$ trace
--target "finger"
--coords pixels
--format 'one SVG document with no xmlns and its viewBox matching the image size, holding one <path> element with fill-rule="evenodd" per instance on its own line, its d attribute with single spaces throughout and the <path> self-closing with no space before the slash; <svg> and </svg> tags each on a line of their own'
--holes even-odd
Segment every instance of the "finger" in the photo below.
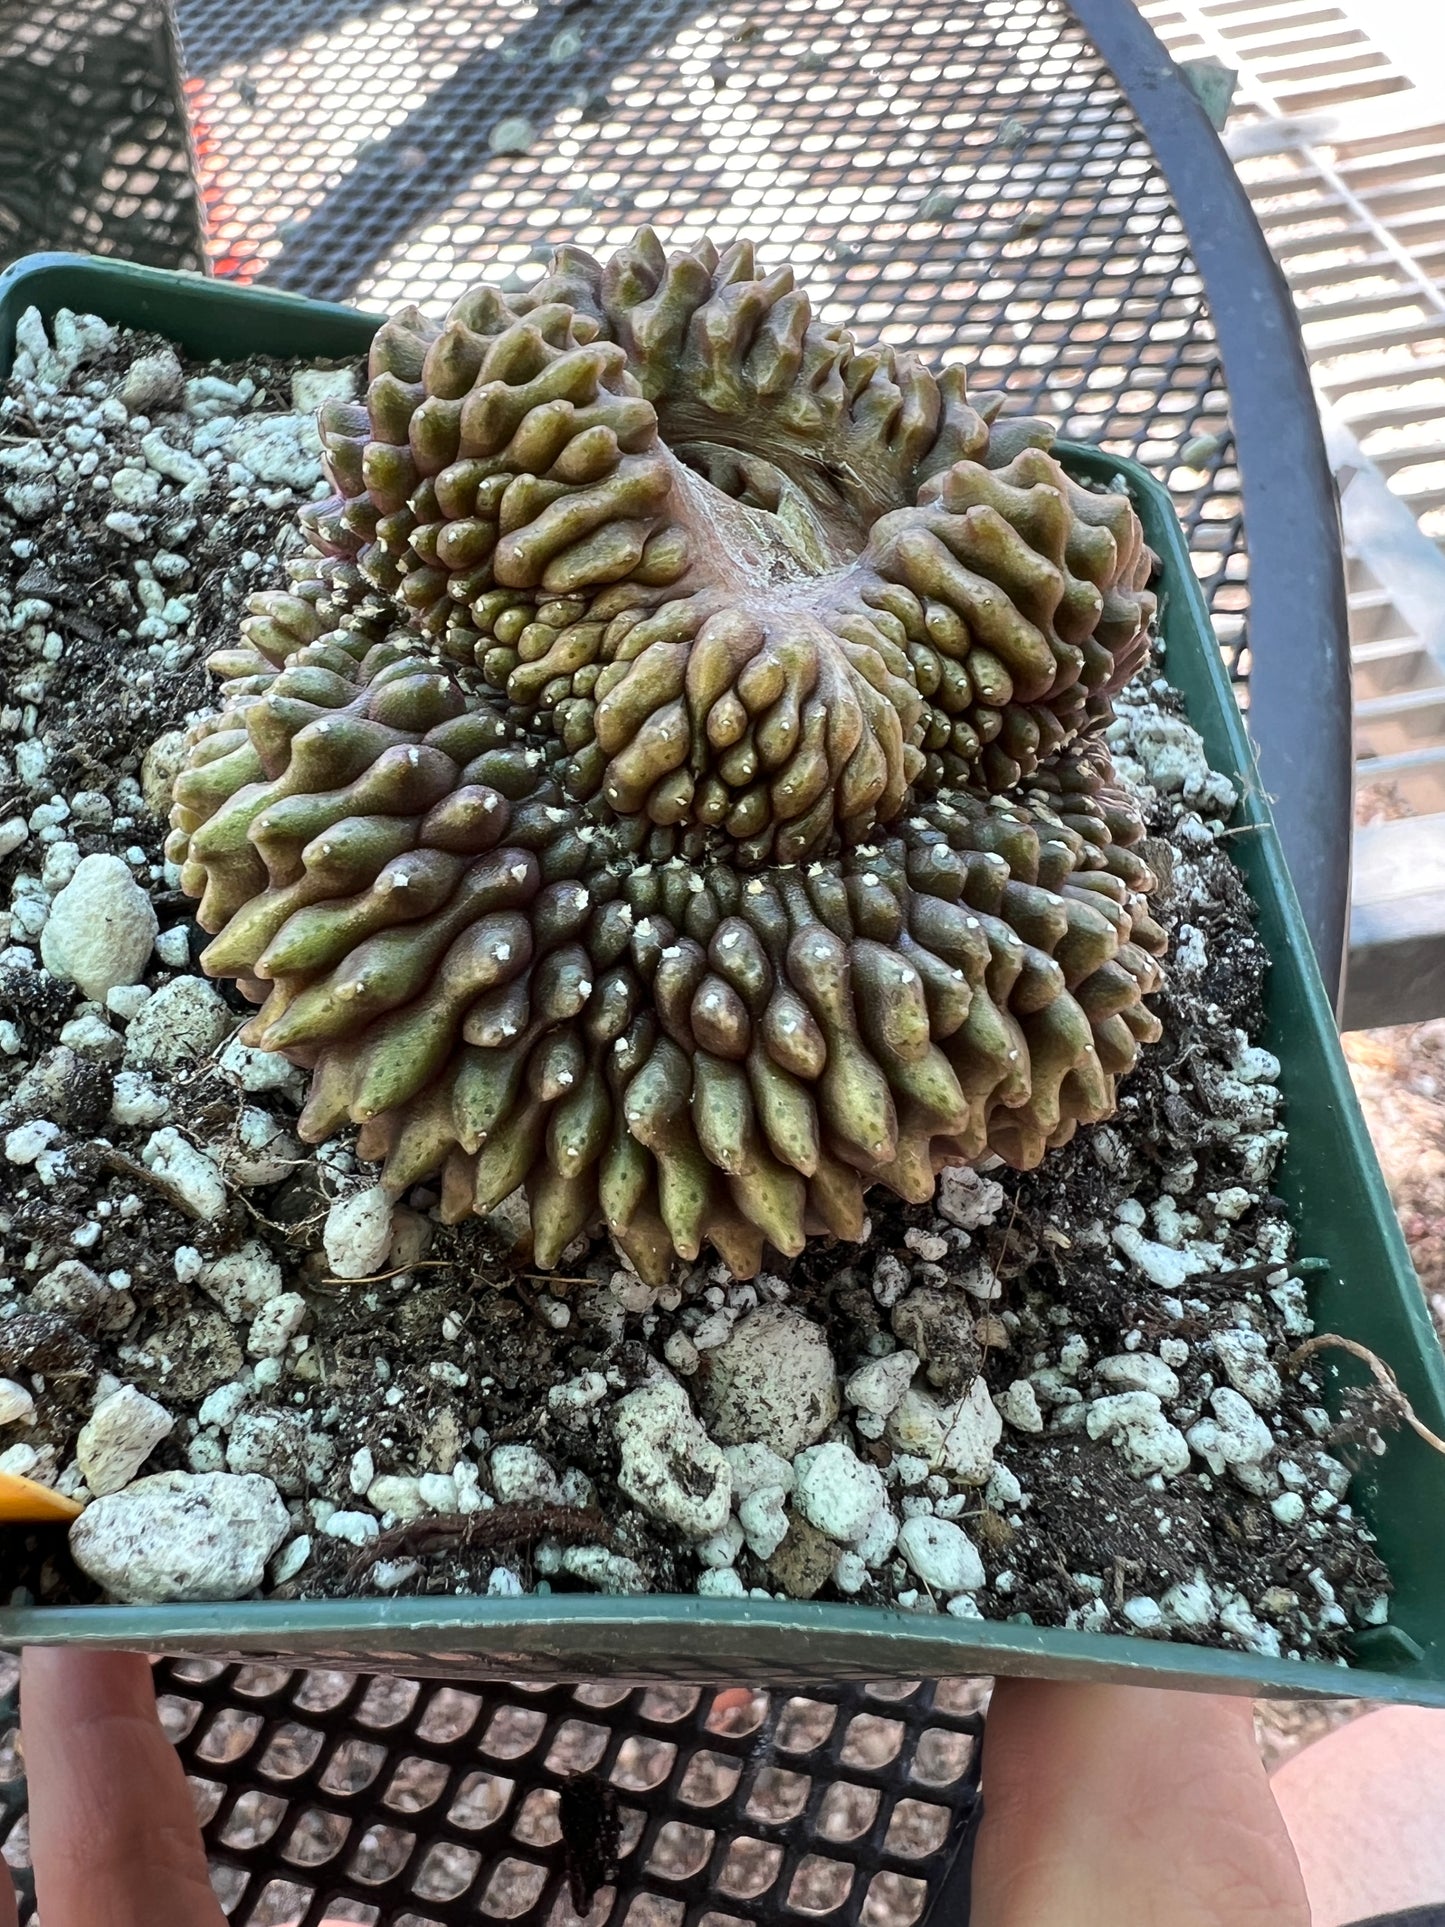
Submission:
<svg viewBox="0 0 1445 1927">
<path fill-rule="evenodd" d="M 190 1793 L 179 1759 L 158 1723 L 150 1666 L 139 1656 L 33 1647 L 22 1657 L 21 1718 L 30 1796 L 30 1835 L 40 1917 L 71 1927 L 223 1927 L 225 1918 L 213 1895 Z"/>
<path fill-rule="evenodd" d="M 1310 1927 L 1300 1873 L 1255 1746 L 1250 1701 L 1177 1691 L 1000 1680 L 987 1717 L 982 1774 L 984 1808 L 973 1872 L 973 1927 L 1242 1927 Z"/>
<path fill-rule="evenodd" d="M 18 1907 L 11 1877 L 0 1859 L 0 1927 L 19 1927 L 18 1916 Z"/>
</svg>

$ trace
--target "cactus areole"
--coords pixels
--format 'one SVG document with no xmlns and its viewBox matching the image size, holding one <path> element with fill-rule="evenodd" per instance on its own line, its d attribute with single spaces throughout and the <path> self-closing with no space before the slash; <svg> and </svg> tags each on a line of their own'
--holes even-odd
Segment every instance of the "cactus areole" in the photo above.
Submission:
<svg viewBox="0 0 1445 1927">
<path fill-rule="evenodd" d="M 1113 694 L 1146 658 L 1151 558 L 1128 499 L 1071 481 L 1038 420 L 998 422 L 953 365 L 940 372 L 818 320 L 787 269 L 761 276 L 749 245 L 667 254 L 647 231 L 604 265 L 567 247 L 528 294 L 471 290 L 439 327 L 408 308 L 376 334 L 364 400 L 327 403 L 318 420 L 334 496 L 307 508 L 290 590 L 255 596 L 239 643 L 213 657 L 222 707 L 195 725 L 175 792 L 170 848 L 212 940 L 202 962 L 260 1003 L 243 1036 L 312 1070 L 302 1134 L 317 1142 L 352 1122 L 393 1192 L 439 1174 L 444 1216 L 486 1213 L 522 1187 L 538 1266 L 551 1267 L 577 1234 L 604 1228 L 648 1281 L 712 1246 L 738 1277 L 817 1234 L 859 1239 L 870 1185 L 924 1202 L 942 1165 L 998 1158 L 1023 1169 L 1114 1108 L 1116 1083 L 1160 1028 L 1144 1000 L 1161 982 L 1140 819 L 1114 783 L 1102 735 Z"/>
</svg>

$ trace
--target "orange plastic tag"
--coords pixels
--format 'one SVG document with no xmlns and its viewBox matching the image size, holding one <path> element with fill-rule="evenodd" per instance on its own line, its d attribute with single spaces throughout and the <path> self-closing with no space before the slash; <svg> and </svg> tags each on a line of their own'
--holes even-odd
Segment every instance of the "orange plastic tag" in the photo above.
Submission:
<svg viewBox="0 0 1445 1927">
<path fill-rule="evenodd" d="M 27 1522 L 69 1521 L 79 1516 L 83 1508 L 78 1502 L 59 1493 L 40 1483 L 18 1475 L 0 1472 L 0 1521 Z"/>
</svg>

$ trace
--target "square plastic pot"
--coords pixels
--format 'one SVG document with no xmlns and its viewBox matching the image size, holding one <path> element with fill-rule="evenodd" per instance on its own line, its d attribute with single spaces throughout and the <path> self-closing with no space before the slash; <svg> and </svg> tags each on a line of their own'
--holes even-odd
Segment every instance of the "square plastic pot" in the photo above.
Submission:
<svg viewBox="0 0 1445 1927">
<path fill-rule="evenodd" d="M 369 1599 L 156 1606 L 16 1607 L 0 1610 L 0 1644 L 67 1643 L 237 1658 L 273 1657 L 365 1669 L 542 1680 L 603 1676 L 754 1682 L 1017 1673 L 1279 1695 L 1362 1697 L 1445 1706 L 1445 1459 L 1405 1428 L 1356 1474 L 1350 1496 L 1374 1530 L 1396 1585 L 1389 1624 L 1357 1635 L 1350 1669 L 1315 1660 L 1274 1660 L 1180 1643 L 832 1604 L 702 1600 L 694 1596 Z M 1445 1366 L 1365 1129 L 1242 724 L 1168 495 L 1140 466 L 1067 445 L 1060 453 L 1080 477 L 1125 477 L 1160 565 L 1164 665 L 1211 757 L 1242 791 L 1230 843 L 1258 909 L 1258 930 L 1271 955 L 1264 1044 L 1281 1059 L 1289 1144 L 1274 1185 L 1290 1211 L 1318 1328 L 1354 1339 L 1390 1363 L 1424 1423 L 1445 1434 Z M 364 352 L 378 318 L 280 293 L 85 257 L 40 254 L 0 274 L 0 372 L 9 368 L 17 317 L 32 304 L 48 318 L 62 305 L 163 334 L 191 357 L 241 358 L 254 352 L 335 359 Z M 1333 1397 L 1366 1374 L 1347 1354 L 1325 1351 L 1315 1362 Z"/>
</svg>

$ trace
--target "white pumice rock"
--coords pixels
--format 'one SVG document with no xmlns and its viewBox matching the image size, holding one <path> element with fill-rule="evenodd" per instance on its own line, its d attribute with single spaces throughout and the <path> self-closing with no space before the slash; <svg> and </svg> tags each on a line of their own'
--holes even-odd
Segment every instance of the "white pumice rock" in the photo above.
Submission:
<svg viewBox="0 0 1445 1927">
<path fill-rule="evenodd" d="M 238 1019 L 212 984 L 197 976 L 177 977 L 156 991 L 132 1022 L 125 1038 L 125 1062 L 131 1068 L 172 1071 L 208 1056 L 236 1027 Z"/>
<path fill-rule="evenodd" d="M 698 1377 L 697 1398 L 712 1435 L 722 1446 L 763 1439 L 790 1459 L 825 1433 L 839 1412 L 838 1372 L 822 1328 L 787 1306 L 769 1305 L 748 1313 L 734 1324 L 725 1341 L 707 1353 L 707 1371 Z"/>
<path fill-rule="evenodd" d="M 897 1543 L 900 1520 L 889 1503 L 878 1507 L 854 1547 L 867 1566 L 873 1568 L 881 1566 L 893 1556 Z"/>
<path fill-rule="evenodd" d="M 898 1548 L 916 1576 L 937 1597 L 947 1598 L 960 1593 L 974 1593 L 986 1584 L 986 1574 L 977 1549 L 964 1531 L 949 1521 L 920 1516 L 907 1519 L 900 1528 L 897 1537 Z"/>
<path fill-rule="evenodd" d="M 302 1533 L 287 1543 L 276 1556 L 271 1567 L 271 1577 L 273 1584 L 280 1586 L 292 1579 L 303 1569 L 311 1556 L 313 1541 L 310 1533 Z"/>
<path fill-rule="evenodd" d="M 487 1593 L 489 1597 L 515 1598 L 523 1595 L 526 1589 L 519 1574 L 512 1569 L 504 1566 L 493 1568 L 488 1580 Z"/>
<path fill-rule="evenodd" d="M 131 413 L 153 413 L 159 406 L 177 400 L 181 394 L 183 378 L 181 366 L 173 348 L 167 345 L 137 357 L 128 369 L 119 392 L 119 399 Z"/>
<path fill-rule="evenodd" d="M 413 1476 L 394 1474 L 384 1474 L 374 1479 L 366 1492 L 367 1503 L 379 1513 L 390 1513 L 402 1525 L 422 1517 L 428 1508 L 421 1494 L 419 1480 Z"/>
<path fill-rule="evenodd" d="M 258 1240 L 248 1240 L 237 1249 L 211 1260 L 198 1260 L 193 1276 L 200 1287 L 233 1323 L 249 1322 L 271 1300 L 275 1299 L 284 1289 L 280 1266 L 267 1247 Z"/>
<path fill-rule="evenodd" d="M 308 494 L 321 476 L 319 438 L 314 420 L 309 414 L 260 414 L 240 419 L 225 435 L 221 444 L 230 459 L 242 463 L 258 481 Z"/>
<path fill-rule="evenodd" d="M 1196 1257 L 1187 1250 L 1176 1250 L 1164 1244 L 1148 1239 L 1133 1224 L 1121 1223 L 1114 1226 L 1113 1242 L 1150 1281 L 1164 1291 L 1180 1292 L 1191 1277 L 1198 1275 L 1202 1268 Z"/>
<path fill-rule="evenodd" d="M 168 1183 L 181 1201 L 201 1220 L 215 1221 L 224 1215 L 227 1203 L 226 1187 L 220 1170 L 215 1161 L 192 1145 L 175 1127 L 168 1126 L 152 1134 L 140 1155 L 145 1166 Z"/>
<path fill-rule="evenodd" d="M 853 1596 L 860 1592 L 867 1583 L 869 1575 L 867 1565 L 855 1551 L 847 1550 L 840 1553 L 834 1572 L 834 1583 L 844 1595 Z"/>
<path fill-rule="evenodd" d="M 329 369 L 319 367 L 298 369 L 291 376 L 291 396 L 293 407 L 299 415 L 313 416 L 325 402 L 332 400 L 348 401 L 356 398 L 356 373 L 349 367 Z"/>
<path fill-rule="evenodd" d="M 1282 1648 L 1278 1630 L 1261 1622 L 1243 1597 L 1235 1593 L 1225 1597 L 1218 1614 L 1218 1623 L 1221 1629 L 1247 1650 L 1264 1657 L 1279 1658 Z"/>
<path fill-rule="evenodd" d="M 749 1442 L 741 1445 L 724 1447 L 724 1455 L 731 1469 L 734 1500 L 741 1501 L 762 1489 L 776 1488 L 786 1493 L 792 1492 L 795 1480 L 792 1464 L 763 1442 Z"/>
<path fill-rule="evenodd" d="M 745 1542 L 744 1530 L 738 1519 L 730 1516 L 717 1533 L 700 1542 L 696 1548 L 698 1556 L 705 1567 L 733 1566 Z"/>
<path fill-rule="evenodd" d="M 1085 1428 L 1092 1439 L 1105 1440 L 1116 1448 L 1134 1473 L 1141 1478 L 1158 1473 L 1170 1478 L 1187 1470 L 1191 1458 L 1185 1435 L 1165 1417 L 1158 1394 L 1140 1390 L 1107 1395 L 1089 1402 L 1085 1417 Z"/>
<path fill-rule="evenodd" d="M 489 1462 L 492 1490 L 499 1504 L 550 1506 L 562 1504 L 562 1494 L 557 1473 L 545 1457 L 534 1447 L 519 1442 L 499 1445 L 492 1451 Z"/>
<path fill-rule="evenodd" d="M 162 963 L 172 969 L 184 969 L 190 959 L 190 945 L 188 932 L 184 925 L 177 925 L 158 933 L 154 944 L 155 953 Z"/>
<path fill-rule="evenodd" d="M 607 1395 L 607 1383 L 604 1375 L 596 1370 L 581 1373 L 574 1379 L 548 1388 L 548 1407 L 555 1412 L 578 1413 L 589 1411 L 603 1402 Z"/>
<path fill-rule="evenodd" d="M 1236 1029 L 1236 1049 L 1232 1066 L 1236 1076 L 1245 1083 L 1277 1084 L 1281 1074 L 1281 1061 L 1276 1055 L 1262 1047 L 1249 1045 L 1245 1032 Z"/>
<path fill-rule="evenodd" d="M 1271 1501 L 1270 1509 L 1277 1521 L 1287 1527 L 1297 1526 L 1303 1521 L 1306 1511 L 1305 1501 L 1300 1493 L 1293 1491 L 1286 1491 L 1281 1493 Z"/>
<path fill-rule="evenodd" d="M 705 1539 L 722 1528 L 731 1509 L 731 1468 L 722 1450 L 701 1426 L 682 1388 L 673 1379 L 659 1378 L 620 1399 L 613 1412 L 620 1453 L 619 1486 L 623 1493 L 644 1511 L 693 1539 Z"/>
<path fill-rule="evenodd" d="M 31 1426 L 36 1418 L 36 1408 L 34 1398 L 28 1389 L 17 1381 L 7 1378 L 0 1378 L 0 1426 Z"/>
<path fill-rule="evenodd" d="M 187 1465 L 192 1472 L 205 1473 L 225 1470 L 225 1451 L 220 1438 L 214 1431 L 201 1431 L 189 1441 L 185 1449 Z"/>
<path fill-rule="evenodd" d="M 117 985 L 106 993 L 104 1002 L 107 1013 L 127 1023 L 134 1019 L 152 994 L 150 988 L 143 984 Z"/>
<path fill-rule="evenodd" d="M 455 1481 L 450 1475 L 434 1472 L 420 1474 L 417 1481 L 419 1495 L 425 1507 L 432 1512 L 448 1514 L 457 1512 L 459 1495 Z"/>
<path fill-rule="evenodd" d="M 186 731 L 177 729 L 165 733 L 154 740 L 144 755 L 141 768 L 140 783 L 143 805 L 158 822 L 167 822 L 171 805 L 173 784 L 186 758 Z"/>
<path fill-rule="evenodd" d="M 54 898 L 41 937 L 41 957 L 46 968 L 63 981 L 76 984 L 90 999 L 102 1002 L 110 989 L 138 982 L 152 950 L 158 927 L 153 905 L 122 858 L 107 854 L 94 854 L 81 859 L 70 878 Z"/>
<path fill-rule="evenodd" d="M 142 1127 L 159 1122 L 170 1110 L 170 1099 L 139 1072 L 122 1069 L 115 1074 L 109 1116 L 112 1123 L 122 1127 Z"/>
<path fill-rule="evenodd" d="M 1163 1358 L 1147 1351 L 1141 1350 L 1114 1355 L 1101 1359 L 1095 1367 L 1096 1374 L 1104 1383 L 1120 1391 L 1142 1391 L 1152 1393 L 1163 1402 L 1171 1402 L 1179 1396 L 1180 1386 L 1177 1374 Z"/>
<path fill-rule="evenodd" d="M 132 541 L 141 542 L 147 539 L 147 532 L 137 513 L 151 509 L 157 501 L 161 486 L 161 477 L 149 467 L 141 468 L 127 463 L 115 470 L 110 479 L 109 497 L 117 507 L 106 519 L 107 525 Z"/>
<path fill-rule="evenodd" d="M 887 1439 L 900 1453 L 925 1459 L 930 1466 L 953 1473 L 966 1485 L 983 1485 L 992 1470 L 994 1449 L 1002 1435 L 1003 1422 L 980 1375 L 956 1401 L 949 1402 L 916 1385 L 907 1392 L 888 1421 Z"/>
<path fill-rule="evenodd" d="M 245 1045 L 234 1035 L 218 1054 L 217 1066 L 226 1076 L 235 1078 L 243 1090 L 254 1095 L 277 1090 L 298 1099 L 305 1090 L 306 1073 L 279 1054 Z"/>
<path fill-rule="evenodd" d="M 198 1409 L 197 1418 L 200 1425 L 225 1431 L 232 1427 L 252 1395 L 252 1386 L 247 1379 L 230 1380 L 218 1387 L 204 1399 Z"/>
<path fill-rule="evenodd" d="M 793 1462 L 796 1479 L 793 1504 L 799 1513 L 820 1531 L 840 1544 L 858 1546 L 879 1510 L 889 1511 L 886 1485 L 878 1468 L 860 1459 L 845 1442 L 834 1441 L 802 1451 Z"/>
<path fill-rule="evenodd" d="M 706 1569 L 698 1578 L 695 1589 L 698 1596 L 718 1598 L 742 1598 L 746 1596 L 747 1590 L 740 1576 L 731 1568 Z"/>
<path fill-rule="evenodd" d="M 790 1522 L 786 1507 L 787 1493 L 781 1485 L 756 1488 L 739 1502 L 737 1518 L 748 1548 L 761 1560 L 767 1561 L 782 1543 L 788 1532 Z"/>
<path fill-rule="evenodd" d="M 685 1332 L 678 1330 L 670 1333 L 664 1345 L 663 1354 L 666 1361 L 673 1370 L 683 1376 L 692 1376 L 699 1368 L 701 1357 L 698 1347 Z"/>
<path fill-rule="evenodd" d="M 873 1360 L 853 1372 L 845 1384 L 845 1398 L 850 1405 L 883 1418 L 892 1413 L 911 1384 L 920 1362 L 916 1352 L 904 1349 Z"/>
<path fill-rule="evenodd" d="M 94 1004 L 82 1004 L 73 1017 L 62 1026 L 59 1036 L 61 1045 L 70 1048 L 78 1054 L 105 1063 L 114 1063 L 121 1057 L 124 1047 L 123 1040 L 105 1020 L 101 1010 Z"/>
<path fill-rule="evenodd" d="M 637 1595 L 649 1591 L 648 1580 L 635 1561 L 600 1546 L 569 1546 L 562 1552 L 560 1565 L 562 1571 L 603 1593 L 618 1595 Z"/>
<path fill-rule="evenodd" d="M 1283 1395 L 1283 1386 L 1280 1374 L 1268 1356 L 1269 1346 L 1263 1335 L 1252 1330 L 1237 1328 L 1214 1332 L 1212 1336 L 1212 1347 L 1232 1387 L 1259 1411 L 1275 1410 Z"/>
<path fill-rule="evenodd" d="M 996 1461 L 984 1490 L 984 1500 L 986 1505 L 996 1512 L 1007 1512 L 1020 1505 L 1023 1498 L 1023 1488 L 1017 1476 L 1007 1467 Z"/>
<path fill-rule="evenodd" d="M 1135 1631 L 1146 1636 L 1156 1636 L 1164 1634 L 1167 1629 L 1166 1616 L 1159 1600 L 1147 1595 L 1135 1595 L 1125 1600 L 1121 1614 Z"/>
<path fill-rule="evenodd" d="M 113 1335 L 126 1329 L 135 1315 L 136 1300 L 125 1284 L 103 1278 L 80 1260 L 66 1259 L 52 1267 L 38 1282 L 30 1295 L 30 1303 L 35 1308 L 55 1311 L 83 1330 Z"/>
<path fill-rule="evenodd" d="M 939 1234 L 911 1227 L 904 1232 L 904 1244 L 926 1262 L 941 1263 L 948 1257 L 950 1247 L 947 1239 Z"/>
<path fill-rule="evenodd" d="M 872 1289 L 874 1298 L 883 1309 L 890 1310 L 911 1287 L 912 1281 L 909 1271 L 893 1252 L 885 1252 L 876 1261 L 873 1272 Z"/>
<path fill-rule="evenodd" d="M 247 1353 L 253 1357 L 275 1358 L 282 1355 L 305 1321 L 308 1309 L 304 1296 L 293 1292 L 283 1292 L 268 1300 L 251 1321 L 246 1342 Z"/>
<path fill-rule="evenodd" d="M 1211 1626 L 1218 1615 L 1212 1590 L 1200 1572 L 1191 1579 L 1176 1582 L 1161 1596 L 1160 1604 L 1167 1622 L 1187 1631 L 1199 1631 Z"/>
<path fill-rule="evenodd" d="M 141 450 L 150 469 L 163 479 L 175 482 L 186 490 L 203 493 L 209 482 L 209 474 L 205 464 L 189 451 L 174 447 L 160 429 L 152 429 L 141 437 Z"/>
<path fill-rule="evenodd" d="M 256 1473 L 271 1479 L 282 1493 L 293 1498 L 320 1483 L 336 1460 L 335 1441 L 311 1427 L 304 1414 L 283 1408 L 238 1412 L 230 1428 L 225 1447 L 225 1464 L 232 1473 Z"/>
<path fill-rule="evenodd" d="M 1068 1337 L 1060 1348 L 1058 1366 L 1059 1370 L 1066 1376 L 1073 1376 L 1083 1371 L 1089 1362 L 1089 1346 L 1080 1334 L 1075 1333 Z"/>
<path fill-rule="evenodd" d="M 996 1408 L 1006 1423 L 1018 1431 L 1034 1434 L 1041 1433 L 1044 1428 L 1044 1419 L 1039 1406 L 1036 1389 L 1028 1379 L 1018 1379 L 1011 1382 L 994 1400 Z"/>
<path fill-rule="evenodd" d="M 383 1268 L 393 1235 L 393 1201 L 379 1184 L 337 1199 L 330 1207 L 323 1228 L 323 1246 L 332 1272 L 339 1278 L 358 1279 L 372 1275 Z"/>
<path fill-rule="evenodd" d="M 253 1105 L 242 1108 L 236 1129 L 236 1148 L 228 1157 L 227 1167 L 231 1176 L 241 1184 L 260 1187 L 275 1184 L 285 1178 L 302 1155 L 298 1142 L 272 1114 Z"/>
<path fill-rule="evenodd" d="M 113 1493 L 129 1484 L 154 1447 L 173 1432 L 175 1421 L 167 1407 L 126 1383 L 99 1402 L 76 1439 L 76 1459 L 87 1484 L 98 1497 Z"/>
<path fill-rule="evenodd" d="M 79 846 L 73 841 L 62 839 L 49 845 L 41 866 L 40 883 L 45 893 L 54 897 L 70 883 L 81 860 Z"/>
<path fill-rule="evenodd" d="M 23 1168 L 33 1166 L 62 1136 L 61 1127 L 51 1120 L 44 1118 L 32 1120 L 9 1131 L 4 1138 L 4 1155 L 10 1163 Z"/>
<path fill-rule="evenodd" d="M 118 1601 L 137 1604 L 236 1599 L 254 1591 L 262 1582 L 267 1561 L 289 1532 L 291 1521 L 285 1504 L 272 1482 L 259 1476 L 222 1473 L 198 1474 L 176 1471 L 146 1477 L 116 1493 L 95 1499 L 70 1527 L 70 1549 L 80 1567 Z"/>
<path fill-rule="evenodd" d="M 1267 1424 L 1242 1395 L 1231 1387 L 1218 1387 L 1210 1395 L 1210 1403 L 1214 1416 L 1201 1418 L 1185 1434 L 1190 1448 L 1204 1460 L 1216 1476 L 1229 1468 L 1238 1473 L 1261 1465 L 1274 1452 L 1274 1439 Z"/>
<path fill-rule="evenodd" d="M 1238 1185 L 1228 1187 L 1218 1193 L 1215 1203 L 1215 1209 L 1217 1216 L 1231 1223 L 1237 1222 L 1255 1201 L 1247 1189 Z"/>
<path fill-rule="evenodd" d="M 971 1231 L 991 1225 L 1006 1202 L 1006 1194 L 1001 1185 L 968 1166 L 947 1166 L 940 1172 L 934 1207 L 946 1221 L 964 1230 Z"/>
<path fill-rule="evenodd" d="M 456 1494 L 455 1510 L 460 1514 L 469 1515 L 487 1508 L 492 1504 L 491 1496 L 482 1491 L 479 1468 L 471 1460 L 463 1458 L 457 1461 L 450 1474 Z"/>
<path fill-rule="evenodd" d="M 374 1513 L 357 1510 L 337 1510 L 330 1513 L 321 1529 L 327 1536 L 339 1539 L 358 1548 L 362 1548 L 380 1535 L 380 1520 Z"/>
</svg>

